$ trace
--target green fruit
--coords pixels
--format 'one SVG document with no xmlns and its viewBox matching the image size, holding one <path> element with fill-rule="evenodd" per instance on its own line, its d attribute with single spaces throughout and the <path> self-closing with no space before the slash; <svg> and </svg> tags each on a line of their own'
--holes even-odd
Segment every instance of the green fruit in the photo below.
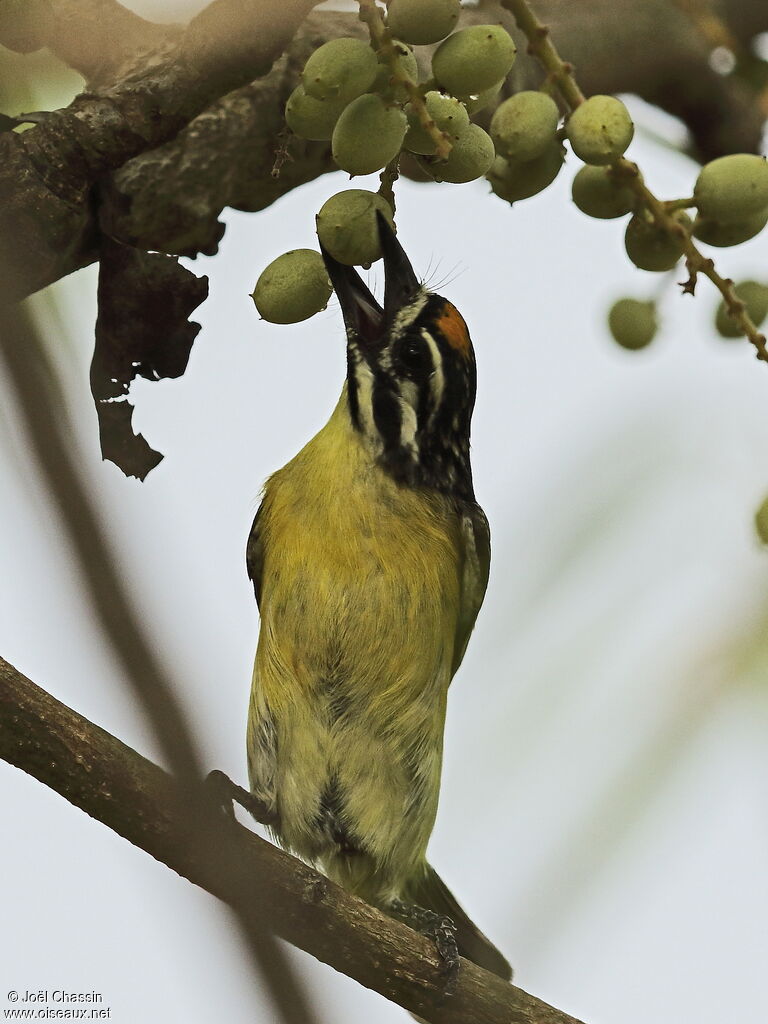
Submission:
<svg viewBox="0 0 768 1024">
<path fill-rule="evenodd" d="M 258 312 L 263 319 L 276 324 L 296 323 L 305 320 L 326 307 L 332 288 L 322 257 L 318 251 L 307 249 L 299 249 L 284 253 L 273 261 L 264 269 L 259 277 L 252 295 Z"/>
<path fill-rule="evenodd" d="M 614 303 L 608 312 L 608 324 L 610 332 L 616 342 L 622 347 L 629 350 L 638 350 L 647 346 L 653 339 L 658 329 L 655 302 L 645 302 L 631 298 L 621 298 Z"/>
<path fill-rule="evenodd" d="M 758 537 L 762 543 L 768 545 L 768 496 L 758 508 L 755 514 L 755 526 Z"/>
<path fill-rule="evenodd" d="M 338 100 L 319 100 L 306 95 L 303 85 L 299 84 L 290 95 L 285 107 L 285 119 L 288 126 L 295 134 L 305 139 L 321 141 L 325 141 L 331 138 L 335 125 L 346 103 Z"/>
<path fill-rule="evenodd" d="M 397 39 L 393 39 L 392 44 L 396 52 L 396 63 L 399 73 L 406 76 L 416 83 L 419 77 L 418 63 L 414 52 L 410 45 Z"/>
<path fill-rule="evenodd" d="M 725 247 L 734 246 L 750 239 L 759 233 L 768 222 L 768 206 L 766 209 L 755 214 L 742 221 L 732 221 L 720 222 L 704 217 L 698 216 L 694 223 L 693 232 L 696 237 L 707 244 L 718 247 Z"/>
<path fill-rule="evenodd" d="M 391 0 L 388 7 L 387 24 L 393 35 L 409 43 L 417 45 L 435 43 L 447 36 L 455 28 L 460 12 L 460 0 Z"/>
<path fill-rule="evenodd" d="M 587 164 L 601 165 L 610 163 L 624 153 L 632 139 L 634 131 L 634 126 L 627 109 L 621 101 L 612 96 L 596 95 L 584 101 L 572 113 L 566 125 L 566 133 L 575 154 Z"/>
<path fill-rule="evenodd" d="M 634 194 L 630 188 L 616 179 L 610 167 L 597 167 L 588 165 L 581 168 L 575 176 L 572 185 L 572 197 L 576 206 L 587 215 L 599 219 L 611 219 L 623 216 L 632 211 L 635 201 Z"/>
<path fill-rule="evenodd" d="M 407 117 L 399 106 L 387 105 L 378 94 L 366 94 L 352 101 L 344 110 L 337 121 L 332 137 L 332 155 L 338 166 L 352 175 L 368 174 L 381 169 L 396 156 L 402 145 L 407 127 Z"/>
<path fill-rule="evenodd" d="M 336 194 L 328 199 L 321 208 L 316 218 L 318 235 L 322 244 L 335 259 L 347 265 L 359 265 L 367 267 L 380 258 L 381 252 L 376 212 L 380 211 L 393 227 L 392 210 L 387 202 L 377 194 L 366 190 L 350 189 Z"/>
<path fill-rule="evenodd" d="M 317 99 L 329 99 L 348 102 L 368 91 L 373 84 L 379 70 L 379 65 L 375 54 L 369 44 L 359 39 L 344 37 L 331 40 L 321 46 L 311 54 L 302 73 L 302 81 L 307 94 Z"/>
<path fill-rule="evenodd" d="M 497 107 L 490 124 L 490 132 L 499 153 L 504 157 L 527 161 L 537 157 L 554 141 L 559 119 L 559 111 L 553 99 L 543 92 L 531 91 L 522 91 L 508 98 Z"/>
<path fill-rule="evenodd" d="M 768 206 L 768 163 L 765 158 L 752 154 L 734 154 L 715 159 L 701 168 L 694 190 L 694 195 L 701 217 L 727 223 L 745 221 L 765 211 Z"/>
<path fill-rule="evenodd" d="M 446 133 L 454 140 L 469 127 L 469 115 L 463 104 L 455 98 L 436 91 L 429 91 L 424 98 L 427 113 L 438 129 Z M 409 127 L 403 145 L 406 150 L 424 155 L 432 155 L 435 150 L 435 144 L 422 125 L 416 113 L 410 105 L 406 110 Z"/>
<path fill-rule="evenodd" d="M 474 180 L 485 175 L 493 163 L 495 155 L 493 143 L 489 135 L 478 125 L 470 123 L 455 141 L 446 160 L 442 161 L 434 160 L 429 166 L 435 180 L 441 182 L 462 183 Z"/>
<path fill-rule="evenodd" d="M 755 325 L 759 326 L 765 319 L 768 314 L 768 286 L 750 280 L 739 283 L 734 287 L 738 298 L 745 303 L 747 313 Z M 721 336 L 728 338 L 742 337 L 743 333 L 736 321 L 729 316 L 724 299 L 719 305 L 716 314 L 715 323 L 716 329 Z"/>
<path fill-rule="evenodd" d="M 675 266 L 683 252 L 683 238 L 650 222 L 641 214 L 637 214 L 630 221 L 625 232 L 625 248 L 630 260 L 640 269 L 658 272 L 669 270 Z M 690 228 L 690 220 L 685 213 L 680 211 L 674 214 L 674 219 L 683 227 Z"/>
<path fill-rule="evenodd" d="M 495 159 L 487 176 L 493 190 L 499 197 L 511 203 L 528 198 L 544 190 L 556 177 L 563 163 L 564 151 L 559 142 L 555 141 L 536 159 L 529 161 L 507 160 L 501 156 Z"/>
<path fill-rule="evenodd" d="M 515 59 L 516 49 L 513 40 L 507 31 L 499 25 L 478 25 L 458 31 L 443 41 L 434 53 L 432 61 L 432 71 L 435 78 L 447 91 L 456 96 L 476 94 L 489 88 L 507 75 Z"/>
</svg>

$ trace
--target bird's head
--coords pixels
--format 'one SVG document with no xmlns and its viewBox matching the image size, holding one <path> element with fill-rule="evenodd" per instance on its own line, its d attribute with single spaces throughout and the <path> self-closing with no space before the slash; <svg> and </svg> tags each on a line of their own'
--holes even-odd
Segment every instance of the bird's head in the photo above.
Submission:
<svg viewBox="0 0 768 1024">
<path fill-rule="evenodd" d="M 385 278 L 384 304 L 382 308 L 354 268 L 341 264 L 323 249 L 327 270 L 341 306 L 347 333 L 347 393 L 349 413 L 354 427 L 363 434 L 383 468 L 402 484 L 432 488 L 461 499 L 474 499 L 469 454 L 470 425 L 476 390 L 476 373 L 474 351 L 464 319 L 451 302 L 431 292 L 418 280 L 404 251 L 386 219 L 378 214 Z"/>
</svg>

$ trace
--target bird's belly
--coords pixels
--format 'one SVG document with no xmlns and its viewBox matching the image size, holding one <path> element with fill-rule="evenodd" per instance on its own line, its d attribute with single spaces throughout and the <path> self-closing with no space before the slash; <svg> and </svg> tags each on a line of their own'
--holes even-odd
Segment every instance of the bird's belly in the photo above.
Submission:
<svg viewBox="0 0 768 1024">
<path fill-rule="evenodd" d="M 254 674 L 248 745 L 252 789 L 274 805 L 280 820 L 279 839 L 300 855 L 323 864 L 331 874 L 358 870 L 353 862 L 364 863 L 359 879 L 340 879 L 369 899 L 376 897 L 370 886 L 394 892 L 423 859 L 437 809 L 446 700 L 458 611 L 458 586 L 455 559 L 447 544 L 415 543 L 391 559 L 382 554 L 381 534 L 369 542 L 359 532 L 342 559 L 324 560 L 311 542 L 272 572 L 265 573 L 260 636 Z"/>
</svg>

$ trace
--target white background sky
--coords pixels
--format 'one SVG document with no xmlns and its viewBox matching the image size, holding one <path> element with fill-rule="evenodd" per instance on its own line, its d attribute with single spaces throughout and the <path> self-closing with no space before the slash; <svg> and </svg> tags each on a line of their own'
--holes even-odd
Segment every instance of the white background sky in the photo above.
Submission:
<svg viewBox="0 0 768 1024">
<path fill-rule="evenodd" d="M 591 1024 L 711 1024 L 768 1019 L 764 966 L 768 957 L 766 657 L 750 677 L 733 650 L 766 639 L 768 556 L 753 540 L 752 511 L 768 489 L 768 368 L 755 362 L 747 343 L 720 341 L 710 327 L 715 295 L 704 280 L 694 301 L 669 286 L 662 300 L 663 332 L 649 350 L 631 355 L 612 345 L 604 326 L 605 308 L 616 296 L 657 292 L 662 278 L 632 269 L 622 253 L 622 223 L 588 221 L 569 201 L 574 158 L 546 194 L 510 208 L 487 194 L 487 186 L 398 186 L 398 231 L 417 271 L 456 277 L 441 289 L 464 312 L 475 342 L 480 377 L 473 455 L 477 494 L 492 523 L 494 554 L 490 588 L 464 665 L 451 690 L 442 799 L 430 853 L 432 862 L 516 967 L 516 983 Z M 245 713 L 258 618 L 244 567 L 244 545 L 262 482 L 322 425 L 335 402 L 344 374 L 344 338 L 338 306 L 295 328 L 260 323 L 248 295 L 262 266 L 285 249 L 312 244 L 313 213 L 347 178 L 339 173 L 298 190 L 257 216 L 229 213 L 220 255 L 188 264 L 210 277 L 211 297 L 194 315 L 203 325 L 183 379 L 135 386 L 135 426 L 167 457 L 142 485 L 101 462 L 87 379 L 95 311 L 95 270 L 88 267 L 34 301 L 67 384 L 80 454 L 149 634 L 192 713 L 207 764 L 244 780 Z M 23 774 L 0 763 L 3 824 L 0 852 L 0 1005 L 8 989 L 97 989 L 118 1024 L 240 1024 L 274 1019 L 245 966 L 227 914 L 217 903 Z M 77 569 L 3 395 L 0 450 L 0 653 L 51 693 L 149 756 L 159 757 L 81 595 Z M 327 1024 L 404 1021 L 404 1011 L 296 952 Z M 630 150 L 662 197 L 691 194 L 695 165 L 640 135 Z M 768 255 L 768 237 L 715 256 L 733 277 L 759 276 Z"/>
</svg>

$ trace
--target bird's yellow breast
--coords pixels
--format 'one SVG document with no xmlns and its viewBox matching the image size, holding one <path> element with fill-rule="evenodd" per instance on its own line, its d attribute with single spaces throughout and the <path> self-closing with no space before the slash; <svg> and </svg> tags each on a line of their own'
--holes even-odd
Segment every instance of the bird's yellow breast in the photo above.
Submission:
<svg viewBox="0 0 768 1024">
<path fill-rule="evenodd" d="M 317 677 L 326 677 L 330 660 L 355 677 L 355 686 L 370 691 L 372 700 L 396 701 L 398 687 L 417 687 L 443 665 L 451 663 L 459 602 L 458 526 L 454 510 L 443 496 L 400 486 L 378 467 L 360 434 L 352 428 L 343 397 L 326 427 L 266 485 L 260 523 L 264 546 L 262 586 L 262 629 L 279 631 L 280 641 L 302 660 L 301 684 L 313 687 Z M 269 696 L 278 706 L 285 695 L 275 692 Z"/>
<path fill-rule="evenodd" d="M 360 434 L 353 429 L 344 395 L 326 427 L 287 465 L 268 480 L 259 517 L 262 558 L 260 602 L 261 624 L 254 674 L 249 722 L 249 772 L 253 791 L 275 807 L 280 820 L 279 837 L 291 850 L 325 865 L 326 870 L 369 899 L 383 892 L 397 893 L 399 884 L 421 868 L 437 808 L 447 690 L 452 672 L 460 598 L 459 522 L 448 498 L 400 486 L 381 469 Z M 350 868 L 346 858 L 328 860 L 327 851 L 335 847 L 324 831 L 334 821 L 351 840 L 363 842 L 367 857 L 354 859 L 354 870 L 373 873 L 355 880 L 337 874 Z"/>
</svg>

